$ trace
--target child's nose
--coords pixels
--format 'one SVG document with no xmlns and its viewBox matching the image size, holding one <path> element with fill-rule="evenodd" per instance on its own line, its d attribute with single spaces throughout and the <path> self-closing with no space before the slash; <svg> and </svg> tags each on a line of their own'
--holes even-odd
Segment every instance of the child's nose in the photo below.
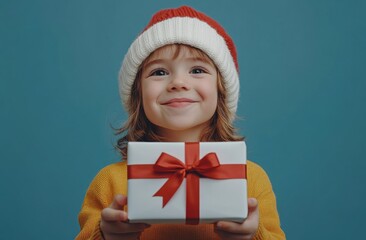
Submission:
<svg viewBox="0 0 366 240">
<path fill-rule="evenodd" d="M 190 90 L 191 87 L 190 87 L 188 78 L 182 75 L 176 75 L 172 76 L 172 79 L 168 85 L 168 91 L 177 91 L 186 90 Z"/>
</svg>

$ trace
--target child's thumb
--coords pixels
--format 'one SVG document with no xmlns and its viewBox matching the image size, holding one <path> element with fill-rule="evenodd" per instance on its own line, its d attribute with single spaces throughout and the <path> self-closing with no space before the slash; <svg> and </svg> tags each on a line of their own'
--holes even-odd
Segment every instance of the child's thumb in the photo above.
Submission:
<svg viewBox="0 0 366 240">
<path fill-rule="evenodd" d="M 115 209 L 122 210 L 123 208 L 127 203 L 127 197 L 123 195 L 119 194 L 117 194 L 114 198 L 113 202 L 112 203 L 109 207 Z"/>
<path fill-rule="evenodd" d="M 258 207 L 258 200 L 255 198 L 248 198 L 248 211 L 251 212 L 255 211 Z"/>
</svg>

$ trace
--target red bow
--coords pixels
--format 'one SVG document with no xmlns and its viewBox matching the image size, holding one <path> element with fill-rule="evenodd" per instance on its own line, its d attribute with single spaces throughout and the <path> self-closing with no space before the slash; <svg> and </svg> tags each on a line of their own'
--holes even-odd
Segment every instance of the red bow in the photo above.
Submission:
<svg viewBox="0 0 366 240">
<path fill-rule="evenodd" d="M 190 174 L 194 174 L 198 176 L 202 176 L 210 178 L 215 178 L 216 172 L 215 174 L 214 169 L 220 166 L 219 161 L 215 153 L 209 153 L 202 158 L 201 160 L 195 159 L 192 165 L 183 164 L 180 160 L 170 155 L 163 152 L 160 156 L 156 162 L 154 166 L 154 171 L 160 173 L 172 173 L 172 174 L 162 187 L 153 195 L 163 197 L 163 208 L 168 203 L 180 186 L 186 176 Z"/>
</svg>

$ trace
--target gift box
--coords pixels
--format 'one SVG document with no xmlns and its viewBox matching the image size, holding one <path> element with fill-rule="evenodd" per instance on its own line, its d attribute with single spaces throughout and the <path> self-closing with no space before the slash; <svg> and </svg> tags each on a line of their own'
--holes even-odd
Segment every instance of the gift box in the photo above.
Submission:
<svg viewBox="0 0 366 240">
<path fill-rule="evenodd" d="M 189 143 L 179 142 L 128 142 L 128 215 L 130 222 L 142 222 L 151 224 L 158 223 L 181 223 L 194 224 L 215 222 L 220 220 L 242 222 L 247 216 L 247 191 L 246 168 L 246 146 L 244 142 L 193 142 Z"/>
</svg>

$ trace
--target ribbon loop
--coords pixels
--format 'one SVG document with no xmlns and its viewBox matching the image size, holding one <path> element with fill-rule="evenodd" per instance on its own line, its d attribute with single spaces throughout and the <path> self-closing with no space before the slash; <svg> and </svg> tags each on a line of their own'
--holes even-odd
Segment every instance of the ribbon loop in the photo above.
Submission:
<svg viewBox="0 0 366 240">
<path fill-rule="evenodd" d="M 155 164 L 154 165 L 154 171 L 159 172 L 175 172 L 185 168 L 185 166 L 179 159 L 175 158 L 175 157 L 163 152 L 159 157 Z"/>
<path fill-rule="evenodd" d="M 169 172 L 173 173 L 164 184 L 154 195 L 163 197 L 163 208 L 168 203 L 175 193 L 179 188 L 187 174 L 203 175 L 214 176 L 214 174 L 207 174 L 207 172 L 211 171 L 220 166 L 220 162 L 215 153 L 209 153 L 204 156 L 201 160 L 195 158 L 192 165 L 184 164 L 178 159 L 164 152 L 163 152 L 155 163 L 154 168 L 155 172 Z"/>
</svg>

